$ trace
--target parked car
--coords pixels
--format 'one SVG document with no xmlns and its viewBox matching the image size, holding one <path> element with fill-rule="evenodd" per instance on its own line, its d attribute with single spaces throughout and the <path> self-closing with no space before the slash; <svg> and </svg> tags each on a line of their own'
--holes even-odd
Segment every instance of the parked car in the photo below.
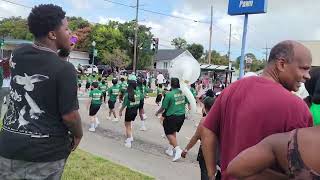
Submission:
<svg viewBox="0 0 320 180">
<path fill-rule="evenodd" d="M 91 74 L 93 71 L 93 73 L 97 73 L 98 75 L 99 71 L 96 65 L 84 64 L 80 65 L 83 67 L 85 75 L 86 74 Z"/>
<path fill-rule="evenodd" d="M 101 73 L 105 70 L 106 71 L 108 75 L 112 72 L 112 68 L 108 65 L 97 65 L 97 66 L 99 73 L 99 74 L 103 74 Z"/>
</svg>

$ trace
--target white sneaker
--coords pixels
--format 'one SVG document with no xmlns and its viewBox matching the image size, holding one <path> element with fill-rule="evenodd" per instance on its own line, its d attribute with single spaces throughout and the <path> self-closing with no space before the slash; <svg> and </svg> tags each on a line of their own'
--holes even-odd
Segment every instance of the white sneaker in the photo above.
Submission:
<svg viewBox="0 0 320 180">
<path fill-rule="evenodd" d="M 182 152 L 183 152 L 179 146 L 178 145 L 175 149 L 175 155 L 172 161 L 175 162 L 181 158 L 181 156 Z"/>
<path fill-rule="evenodd" d="M 146 131 L 147 130 L 146 126 L 142 125 L 144 126 L 141 126 L 140 131 Z"/>
<path fill-rule="evenodd" d="M 120 120 L 117 118 L 113 118 L 112 122 L 118 122 Z"/>
<path fill-rule="evenodd" d="M 107 117 L 107 120 L 111 120 L 111 117 Z"/>
<path fill-rule="evenodd" d="M 143 116 L 143 120 L 146 120 L 147 118 L 146 114 L 141 115 Z"/>
<path fill-rule="evenodd" d="M 91 132 L 95 132 L 95 128 L 94 127 L 90 127 L 92 128 L 89 128 L 90 133 Z"/>
<path fill-rule="evenodd" d="M 128 138 L 129 141 L 133 142 L 134 141 L 133 137 Z"/>
<path fill-rule="evenodd" d="M 131 142 L 132 141 L 126 140 L 125 145 L 125 147 L 130 148 L 131 148 L 132 145 Z"/>
<path fill-rule="evenodd" d="M 167 155 L 172 157 L 173 155 L 173 150 L 172 149 L 169 149 L 165 150 L 165 152 Z"/>
<path fill-rule="evenodd" d="M 96 119 L 95 128 L 97 128 L 99 126 L 100 122 L 97 117 Z"/>
</svg>

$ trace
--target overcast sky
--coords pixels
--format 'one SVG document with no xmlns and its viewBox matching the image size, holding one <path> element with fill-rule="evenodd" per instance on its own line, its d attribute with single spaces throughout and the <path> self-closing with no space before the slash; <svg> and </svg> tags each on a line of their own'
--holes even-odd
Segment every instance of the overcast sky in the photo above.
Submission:
<svg viewBox="0 0 320 180">
<path fill-rule="evenodd" d="M 267 14 L 249 15 L 249 25 L 247 41 L 247 52 L 253 52 L 259 57 L 264 57 L 263 50 L 267 43 L 269 47 L 282 40 L 290 39 L 297 40 L 320 40 L 320 21 L 317 19 L 319 14 L 315 12 L 320 8 L 320 0 L 268 0 L 268 10 Z M 140 0 L 142 8 L 194 20 L 205 22 L 210 22 L 210 6 L 213 5 L 214 9 L 214 21 L 212 44 L 213 48 L 224 54 L 228 52 L 228 42 L 229 24 L 232 24 L 232 57 L 235 58 L 240 55 L 241 41 L 243 21 L 243 16 L 229 16 L 227 13 L 228 0 Z M 164 49 L 171 48 L 170 42 L 173 38 L 178 37 L 184 38 L 190 43 L 200 43 L 208 50 L 209 38 L 209 24 L 205 23 L 200 23 L 189 20 L 185 20 L 163 16 L 142 11 L 139 14 L 140 23 L 152 27 L 152 31 L 155 36 L 160 38 L 160 48 Z M 132 8 L 110 3 L 103 0 L 10 0 L 10 1 L 29 6 L 50 2 L 62 6 L 69 16 L 80 16 L 92 22 L 106 23 L 108 20 L 127 21 L 135 18 L 135 10 Z M 17 16 L 27 17 L 31 9 L 11 4 L 0 0 L 0 17 Z M 112 1 L 129 5 L 135 5 L 136 0 L 112 0 Z"/>
</svg>

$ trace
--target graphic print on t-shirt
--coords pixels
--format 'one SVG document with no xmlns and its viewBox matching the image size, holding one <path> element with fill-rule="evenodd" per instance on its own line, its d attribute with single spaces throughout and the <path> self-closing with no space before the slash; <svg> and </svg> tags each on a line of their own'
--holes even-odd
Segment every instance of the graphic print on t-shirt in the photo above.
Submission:
<svg viewBox="0 0 320 180">
<path fill-rule="evenodd" d="M 24 91 L 24 95 L 19 94 L 17 90 L 16 90 L 13 85 L 10 94 L 8 109 L 7 113 L 4 119 L 5 128 L 10 131 L 20 133 L 18 134 L 35 135 L 39 135 L 41 132 L 34 132 L 26 127 L 31 123 L 26 119 L 31 119 L 38 120 L 43 112 L 44 113 L 46 112 L 42 110 L 37 104 L 31 97 L 28 93 L 29 92 L 31 93 L 34 89 L 36 84 L 49 79 L 49 77 L 44 75 L 39 74 L 29 75 L 24 72 L 24 76 L 17 75 L 12 78 L 12 82 L 22 86 Z M 25 99 L 26 104 L 20 109 L 14 105 L 14 102 L 18 102 L 22 103 Z"/>
<path fill-rule="evenodd" d="M 24 72 L 24 77 L 22 76 L 17 75 L 13 77 L 13 81 L 20 85 L 24 85 L 24 89 L 27 91 L 33 91 L 34 87 L 34 83 L 40 82 L 46 80 L 50 78 L 47 76 L 42 75 L 38 74 L 37 74 L 30 76 L 29 76 L 25 73 Z"/>
</svg>

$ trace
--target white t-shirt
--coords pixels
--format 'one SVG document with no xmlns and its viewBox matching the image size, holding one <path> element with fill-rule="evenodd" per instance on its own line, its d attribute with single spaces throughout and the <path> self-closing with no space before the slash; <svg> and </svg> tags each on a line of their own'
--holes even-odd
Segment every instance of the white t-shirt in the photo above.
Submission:
<svg viewBox="0 0 320 180">
<path fill-rule="evenodd" d="M 165 79 L 163 75 L 162 74 L 158 74 L 160 75 L 157 75 L 157 82 L 158 84 L 162 84 L 166 82 L 164 82 Z"/>
</svg>

